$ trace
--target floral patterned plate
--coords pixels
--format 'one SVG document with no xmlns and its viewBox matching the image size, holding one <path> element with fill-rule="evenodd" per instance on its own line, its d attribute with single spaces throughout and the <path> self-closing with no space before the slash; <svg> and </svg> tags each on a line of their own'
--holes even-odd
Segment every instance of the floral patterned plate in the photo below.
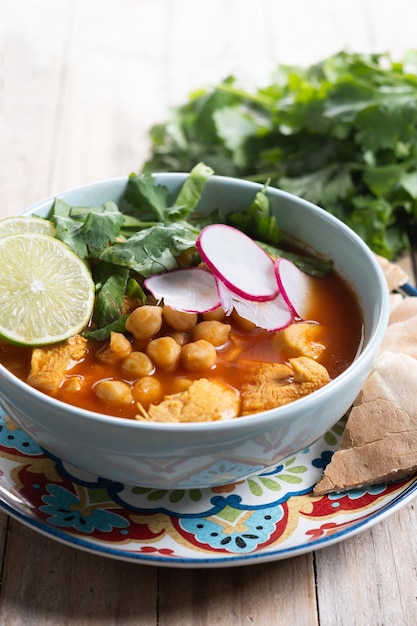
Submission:
<svg viewBox="0 0 417 626">
<path fill-rule="evenodd" d="M 312 488 L 337 447 L 344 425 L 343 420 L 311 447 L 287 459 L 271 471 L 227 486 L 209 489 L 174 490 L 150 489 L 113 482 L 84 472 L 55 458 L 43 450 L 0 411 L 0 507 L 12 516 L 36 530 L 68 545 L 116 559 L 172 567 L 215 567 L 229 565 L 242 565 L 282 559 L 312 551 L 347 538 L 369 527 L 391 514 L 417 495 L 417 477 L 389 485 L 382 485 L 343 494 L 318 497 L 312 495 Z M 223 473 L 227 467 L 218 467 Z"/>
</svg>

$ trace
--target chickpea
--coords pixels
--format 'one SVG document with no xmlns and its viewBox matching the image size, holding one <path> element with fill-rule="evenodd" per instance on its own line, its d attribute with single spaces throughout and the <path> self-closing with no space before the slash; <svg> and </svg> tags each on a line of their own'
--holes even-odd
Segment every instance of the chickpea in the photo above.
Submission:
<svg viewBox="0 0 417 626">
<path fill-rule="evenodd" d="M 132 351 L 129 355 L 124 358 L 121 364 L 121 372 L 125 377 L 135 379 L 151 374 L 154 369 L 154 365 L 148 355 L 143 352 L 137 351 Z"/>
<path fill-rule="evenodd" d="M 183 251 L 178 255 L 176 259 L 179 266 L 182 267 L 190 267 L 193 263 L 196 252 L 196 248 L 194 246 Z"/>
<path fill-rule="evenodd" d="M 160 331 L 162 324 L 162 310 L 161 306 L 145 305 L 134 310 L 129 316 L 126 321 L 126 330 L 132 334 L 137 341 L 150 339 Z"/>
<path fill-rule="evenodd" d="M 132 347 L 130 342 L 128 338 L 122 333 L 118 332 L 111 332 L 110 337 L 110 347 L 112 351 L 122 357 L 126 356 L 132 351 Z"/>
<path fill-rule="evenodd" d="M 195 313 L 189 313 L 173 309 L 167 306 L 163 306 L 163 317 L 166 322 L 172 329 L 177 331 L 184 332 L 191 330 L 196 324 L 198 320 L 198 315 Z"/>
<path fill-rule="evenodd" d="M 181 346 L 185 344 L 188 340 L 187 334 L 182 332 L 177 331 L 173 331 L 168 335 L 170 336 Z"/>
<path fill-rule="evenodd" d="M 218 307 L 212 311 L 208 311 L 202 314 L 201 317 L 204 320 L 210 320 L 223 321 L 225 317 L 225 313 L 222 307 Z"/>
<path fill-rule="evenodd" d="M 111 331 L 109 344 L 96 355 L 98 359 L 103 362 L 112 364 L 120 360 L 129 354 L 132 350 L 132 346 L 129 340 L 121 333 Z"/>
<path fill-rule="evenodd" d="M 173 382 L 172 392 L 175 393 L 179 393 L 184 391 L 189 388 L 192 384 L 194 382 L 190 379 L 186 378 L 176 378 Z"/>
<path fill-rule="evenodd" d="M 115 380 L 102 380 L 95 385 L 94 390 L 95 394 L 105 403 L 122 405 L 124 406 L 130 404 L 133 399 L 130 387 L 127 383 Z"/>
<path fill-rule="evenodd" d="M 189 343 L 182 347 L 181 352 L 181 359 L 183 364 L 186 369 L 190 370 L 209 369 L 215 365 L 217 358 L 216 348 L 210 343 L 203 339 L 201 339 L 196 341 Z"/>
<path fill-rule="evenodd" d="M 146 408 L 151 404 L 157 403 L 163 399 L 163 392 L 161 384 L 157 379 L 151 376 L 145 376 L 133 384 L 132 393 L 135 401 L 141 404 Z"/>
<path fill-rule="evenodd" d="M 231 325 L 214 320 L 207 320 L 199 323 L 194 327 L 191 333 L 192 340 L 197 340 L 204 339 L 214 346 L 218 347 L 223 345 L 227 342 L 229 334 L 231 330 Z"/>
<path fill-rule="evenodd" d="M 82 386 L 82 378 L 78 376 L 71 376 L 65 380 L 64 385 L 66 391 L 71 393 L 75 393 L 81 390 Z"/>
<path fill-rule="evenodd" d="M 180 360 L 181 352 L 181 347 L 175 340 L 175 339 L 169 336 L 165 336 L 163 337 L 157 338 L 150 341 L 146 349 L 146 353 L 155 365 L 157 367 L 170 372 L 175 370 Z"/>
</svg>

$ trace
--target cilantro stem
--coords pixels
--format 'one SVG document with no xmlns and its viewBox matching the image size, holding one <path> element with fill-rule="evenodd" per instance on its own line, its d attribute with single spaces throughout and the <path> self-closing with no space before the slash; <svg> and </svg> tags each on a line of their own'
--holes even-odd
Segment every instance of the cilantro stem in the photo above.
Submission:
<svg viewBox="0 0 417 626">
<path fill-rule="evenodd" d="M 252 102 L 262 106 L 271 112 L 276 112 L 276 101 L 274 98 L 268 97 L 258 92 L 255 93 L 251 93 L 245 90 L 226 83 L 221 83 L 215 87 L 215 91 L 222 93 L 226 93 L 230 95 L 234 95 L 239 97 L 244 100 Z"/>
</svg>

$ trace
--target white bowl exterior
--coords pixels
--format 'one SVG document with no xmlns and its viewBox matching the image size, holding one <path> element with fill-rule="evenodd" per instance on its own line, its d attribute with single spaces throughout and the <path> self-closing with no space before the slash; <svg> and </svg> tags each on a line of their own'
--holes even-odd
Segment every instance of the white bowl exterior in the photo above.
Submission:
<svg viewBox="0 0 417 626">
<path fill-rule="evenodd" d="M 268 194 L 280 228 L 299 240 L 307 242 L 312 250 L 335 260 L 335 269 L 355 288 L 364 312 L 365 324 L 363 350 L 351 366 L 336 379 L 320 390 L 287 406 L 225 422 L 186 424 L 150 424 L 85 412 L 51 398 L 25 384 L 0 365 L 0 404 L 6 413 L 41 446 L 62 460 L 99 476 L 124 483 L 166 489 L 211 487 L 228 483 L 268 470 L 289 455 L 307 447 L 324 434 L 348 409 L 364 384 L 386 329 L 389 308 L 388 291 L 384 277 L 370 250 L 352 231 L 325 211 L 280 190 L 270 189 Z M 215 176 L 208 183 L 203 195 L 202 209 L 209 210 L 216 208 L 232 211 L 248 206 L 261 185 Z M 124 178 L 88 186 L 57 195 L 72 205 L 99 206 L 108 200 L 118 201 L 127 183 Z M 159 174 L 157 180 L 172 190 L 178 191 L 186 175 Z M 46 216 L 53 202 L 53 198 L 35 205 L 25 212 Z"/>
</svg>

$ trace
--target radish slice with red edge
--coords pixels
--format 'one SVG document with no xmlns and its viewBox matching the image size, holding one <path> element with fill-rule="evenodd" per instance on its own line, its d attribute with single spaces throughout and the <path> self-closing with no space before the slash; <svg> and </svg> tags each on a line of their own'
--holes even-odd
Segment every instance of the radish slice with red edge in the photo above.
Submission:
<svg viewBox="0 0 417 626">
<path fill-rule="evenodd" d="M 272 300 L 260 302 L 258 301 L 249 301 L 245 299 L 237 299 L 233 298 L 234 307 L 239 316 L 253 323 L 258 327 L 270 331 L 276 331 L 281 330 L 289 325 L 293 322 L 293 315 L 281 294 Z"/>
<path fill-rule="evenodd" d="M 245 234 L 237 229 L 223 224 L 212 224 L 203 228 L 198 237 L 196 245 L 202 259 L 213 272 L 216 278 L 224 283 L 229 290 L 241 297 L 253 301 L 266 301 L 274 299 L 278 295 L 279 289 L 275 273 L 273 260 L 261 247 Z"/>
<path fill-rule="evenodd" d="M 232 313 L 234 306 L 233 296 L 234 294 L 226 287 L 222 281 L 216 279 L 218 293 L 220 300 L 220 304 L 226 316 L 230 315 Z"/>
<path fill-rule="evenodd" d="M 306 305 L 311 295 L 312 285 L 311 279 L 307 274 L 303 272 L 291 261 L 285 258 L 279 258 L 275 260 L 275 269 L 278 286 L 283 297 L 294 316 L 298 318 L 305 319 L 307 316 Z"/>
<path fill-rule="evenodd" d="M 211 272 L 199 267 L 193 267 L 175 270 L 166 273 L 153 275 L 144 281 L 144 285 L 152 294 L 158 300 L 164 300 L 164 304 L 174 309 L 191 313 L 204 313 L 215 309 L 220 306 L 220 301 L 215 278 Z"/>
</svg>

